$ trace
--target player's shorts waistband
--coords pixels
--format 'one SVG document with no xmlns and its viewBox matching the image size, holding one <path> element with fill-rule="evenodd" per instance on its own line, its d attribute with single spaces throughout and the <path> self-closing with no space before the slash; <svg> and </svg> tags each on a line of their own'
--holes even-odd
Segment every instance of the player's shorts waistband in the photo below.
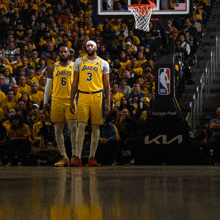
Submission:
<svg viewBox="0 0 220 220">
<path fill-rule="evenodd" d="M 88 92 L 82 91 L 79 90 L 80 93 L 89 94 L 93 94 L 103 92 L 103 90 L 96 91 L 92 92 Z"/>
</svg>

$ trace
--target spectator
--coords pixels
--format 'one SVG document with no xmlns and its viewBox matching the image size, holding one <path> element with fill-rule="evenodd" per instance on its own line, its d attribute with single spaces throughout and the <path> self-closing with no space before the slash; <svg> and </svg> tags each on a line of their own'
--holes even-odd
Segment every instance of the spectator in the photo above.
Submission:
<svg viewBox="0 0 220 220">
<path fill-rule="evenodd" d="M 23 56 L 22 61 L 22 66 L 18 66 L 15 71 L 16 78 L 17 76 L 18 78 L 20 69 L 24 69 L 25 71 L 25 77 L 29 76 L 28 75 L 28 71 L 31 69 L 33 69 L 33 67 L 29 64 L 28 63 L 28 58 L 25 56 Z"/>
<path fill-rule="evenodd" d="M 127 59 L 127 57 L 125 51 L 121 51 L 120 55 L 120 59 L 118 60 L 120 60 L 120 64 L 123 69 L 129 67 L 127 66 L 131 67 L 131 60 Z"/>
<path fill-rule="evenodd" d="M 5 115 L 7 115 L 9 109 L 14 108 L 18 105 L 17 104 L 14 100 L 13 97 L 14 99 L 14 92 L 13 90 L 9 90 L 5 99 L 2 100 L 0 104 L 1 104 L 1 107 Z"/>
<path fill-rule="evenodd" d="M 28 20 L 28 25 L 32 30 L 32 32 L 35 36 L 37 32 L 37 31 L 40 27 L 40 25 L 37 21 L 36 19 L 36 15 L 34 14 L 32 14 L 30 20 L 29 22 Z"/>
<path fill-rule="evenodd" d="M 58 33 L 59 31 L 59 27 L 57 27 L 57 24 L 55 20 L 53 20 L 52 22 L 51 20 L 50 29 L 51 36 L 55 38 L 55 41 L 58 36 L 60 34 Z"/>
<path fill-rule="evenodd" d="M 124 95 L 123 94 L 119 92 L 119 85 L 115 83 L 112 85 L 112 89 L 113 97 L 112 95 L 113 104 L 117 110 L 118 106 L 119 107 L 121 99 Z"/>
<path fill-rule="evenodd" d="M 195 27 L 197 29 L 197 33 L 200 35 L 202 31 L 202 27 L 201 23 L 200 23 L 197 21 L 198 19 L 195 14 L 192 16 L 192 18 L 191 23 L 192 21 L 192 27 Z"/>
<path fill-rule="evenodd" d="M 44 94 L 43 92 L 38 90 L 38 83 L 34 82 L 31 84 L 31 92 L 29 96 L 30 96 L 30 100 L 35 103 L 39 105 L 41 105 L 43 103 L 44 99 Z"/>
<path fill-rule="evenodd" d="M 72 4 L 74 5 L 74 9 L 73 13 L 75 14 L 79 14 L 78 13 L 80 10 L 85 11 L 86 10 L 86 6 L 82 1 L 78 0 L 73 0 L 73 3 Z"/>
<path fill-rule="evenodd" d="M 29 126 L 32 132 L 33 128 L 33 126 L 39 119 L 38 115 L 39 117 L 38 111 L 39 113 L 39 107 L 40 109 L 39 104 L 38 106 L 35 102 L 34 104 L 32 104 L 31 108 L 30 117 L 28 117 L 27 122 L 27 123 Z"/>
<path fill-rule="evenodd" d="M 140 51 L 137 52 L 137 65 L 138 67 L 142 67 L 143 68 L 145 62 L 146 64 L 147 60 L 145 59 L 144 52 L 140 50 Z"/>
<path fill-rule="evenodd" d="M 136 118 L 135 117 L 136 113 L 140 108 L 141 110 L 143 106 L 141 100 L 140 102 L 139 94 L 137 93 L 133 93 L 132 98 L 130 102 L 130 104 L 132 107 L 131 106 L 132 110 L 132 117 Z"/>
<path fill-rule="evenodd" d="M 5 80 L 5 85 L 8 85 L 9 87 L 10 90 L 11 88 L 13 83 L 16 83 L 16 81 L 14 77 L 13 76 L 13 75 L 7 67 L 4 72 Z"/>
<path fill-rule="evenodd" d="M 131 116 L 132 112 L 132 107 L 129 101 L 127 96 L 123 96 L 121 99 L 120 106 L 118 108 L 118 112 L 122 111 L 124 109 L 128 109 Z"/>
<path fill-rule="evenodd" d="M 68 49 L 72 48 L 72 45 L 71 40 L 70 42 L 67 34 L 63 34 L 62 37 L 62 45 L 68 46 L 67 47 Z"/>
<path fill-rule="evenodd" d="M 31 108 L 31 101 L 29 95 L 27 93 L 23 93 L 20 99 L 21 100 L 24 102 L 24 108 L 27 112 L 28 114 L 30 112 Z"/>
<path fill-rule="evenodd" d="M 131 92 L 131 87 L 128 85 L 127 84 L 128 81 L 127 78 L 122 78 L 120 82 L 119 93 L 123 94 L 124 96 L 128 97 L 128 96 Z"/>
<path fill-rule="evenodd" d="M 85 13 L 85 17 L 88 17 L 91 21 L 92 17 L 92 14 L 94 10 L 93 9 L 93 4 L 91 2 L 87 2 L 86 7 Z"/>
<path fill-rule="evenodd" d="M 14 59 L 11 63 L 13 70 L 13 75 L 15 72 L 16 68 L 23 65 L 21 61 L 21 57 L 20 54 L 15 54 Z"/>
<path fill-rule="evenodd" d="M 18 102 L 19 98 L 21 98 L 22 94 L 18 92 L 18 85 L 15 83 L 13 83 L 11 88 L 14 92 L 14 101 L 17 102 Z"/>
<path fill-rule="evenodd" d="M 25 93 L 30 94 L 31 92 L 31 87 L 30 86 L 26 84 L 26 80 L 25 76 L 21 76 L 19 80 L 18 91 L 18 92 L 22 94 Z"/>
<path fill-rule="evenodd" d="M 139 76 L 135 73 L 132 73 L 131 75 L 131 71 L 129 69 L 125 68 L 122 73 L 122 78 L 126 78 L 127 80 L 127 85 L 131 87 L 129 88 L 133 88 L 134 83 L 135 84 L 138 77 Z"/>
<path fill-rule="evenodd" d="M 71 34 L 71 30 L 73 27 L 74 21 L 74 17 L 72 13 L 71 12 L 68 16 L 68 21 L 63 24 L 63 27 L 65 32 L 69 37 Z"/>
<path fill-rule="evenodd" d="M 42 53 L 41 52 L 41 57 L 45 59 L 47 59 L 51 57 L 53 51 L 55 51 L 55 48 L 54 43 L 50 42 L 49 42 L 45 45 L 46 47 L 45 51 L 44 49 Z"/>
<path fill-rule="evenodd" d="M 33 164 L 36 164 L 36 161 L 38 165 L 54 165 L 54 164 L 60 157 L 59 149 L 58 148 L 55 144 L 54 126 L 51 124 L 46 120 L 46 116 L 43 111 L 44 110 L 40 110 L 39 113 L 39 122 L 35 123 L 33 133 L 37 132 L 38 131 L 37 135 L 39 136 L 40 140 L 37 140 L 37 141 L 34 145 L 31 156 Z"/>
<path fill-rule="evenodd" d="M 42 134 L 39 133 L 41 128 L 44 126 L 52 126 L 52 124 L 48 121 L 44 112 L 42 111 L 44 110 L 38 110 L 38 122 L 35 120 L 36 121 L 33 126 L 33 146 L 37 148 L 41 147 L 40 146 L 40 142 L 42 141 Z M 34 104 L 33 107 L 39 107 L 38 105 Z"/>
<path fill-rule="evenodd" d="M 184 26 L 185 29 L 184 30 L 186 34 L 188 43 L 189 43 L 191 50 L 191 54 L 196 53 L 197 48 L 198 34 L 197 30 L 196 28 L 192 26 L 191 20 L 188 17 L 185 21 Z"/>
<path fill-rule="evenodd" d="M 109 23 L 104 23 L 103 27 L 103 31 L 101 31 L 101 35 L 102 39 L 104 39 L 106 43 L 112 39 L 114 35 L 114 31 L 112 31 L 112 29 Z"/>
<path fill-rule="evenodd" d="M 15 42 L 13 41 L 14 42 L 10 42 L 8 47 L 5 51 L 4 53 L 6 58 L 9 59 L 10 63 L 11 62 L 15 60 L 15 56 L 16 54 L 20 54 L 20 48 L 18 48 L 15 46 Z"/>
<path fill-rule="evenodd" d="M 26 123 L 27 121 L 27 113 L 28 113 L 26 109 L 25 111 L 25 105 L 23 100 L 22 99 L 21 97 L 18 101 L 17 106 L 15 109 L 17 115 L 18 113 L 22 118 L 23 122 Z"/>
<path fill-rule="evenodd" d="M 134 93 L 137 93 L 139 96 L 140 101 L 142 101 L 145 96 L 145 94 L 141 92 L 141 89 L 140 84 L 136 84 L 138 83 L 134 84 L 134 88 L 133 93 L 132 91 L 129 95 L 129 99 L 130 103 L 132 99 Z"/>
<path fill-rule="evenodd" d="M 145 97 L 142 102 L 143 103 L 143 107 L 142 109 L 138 109 L 135 116 L 136 119 L 141 122 L 146 121 L 148 117 L 150 114 L 150 99 Z"/>
<path fill-rule="evenodd" d="M 4 64 L 6 69 L 7 68 L 10 70 L 11 74 L 13 70 L 11 65 L 8 59 L 4 57 L 1 59 L 3 65 Z M 5 72 L 5 68 L 4 70 L 3 74 Z"/>
<path fill-rule="evenodd" d="M 52 37 L 52 36 L 49 29 L 46 29 L 44 32 L 44 34 L 40 39 L 38 44 L 41 49 L 44 50 L 46 49 L 49 53 L 53 51 L 55 49 L 54 46 L 56 42 L 54 37 Z"/>
<path fill-rule="evenodd" d="M 58 32 L 57 38 L 56 36 L 55 39 L 55 45 L 57 49 L 62 42 L 62 37 L 65 32 L 64 33 L 64 28 L 63 27 L 59 27 Z"/>
<path fill-rule="evenodd" d="M 37 49 L 32 49 L 31 52 L 31 57 L 29 59 L 29 63 L 33 68 L 34 70 L 39 64 L 40 59 L 39 56 L 38 58 L 39 54 Z"/>
<path fill-rule="evenodd" d="M 136 57 L 132 57 L 131 60 L 131 72 L 134 73 L 135 73 L 140 76 L 143 74 L 143 68 L 138 66 L 137 63 L 137 58 Z"/>
<path fill-rule="evenodd" d="M 71 36 L 70 34 L 69 38 L 72 42 L 73 45 L 75 45 L 75 38 L 78 37 L 79 32 L 79 28 L 78 23 L 74 22 L 73 24 L 73 28 L 71 30 Z"/>
<path fill-rule="evenodd" d="M 117 69 L 113 69 L 111 72 L 110 77 L 110 85 L 117 84 L 119 84 L 119 71 Z"/>
<path fill-rule="evenodd" d="M 8 133 L 9 141 L 7 148 L 7 150 L 8 164 L 5 166 L 10 166 L 13 164 L 20 166 L 21 166 L 24 161 L 24 160 L 30 153 L 31 147 L 31 143 L 30 139 L 31 133 L 29 126 L 25 124 L 24 123 L 21 116 L 17 114 L 16 114 L 10 117 L 10 128 Z"/>
<path fill-rule="evenodd" d="M 64 14 L 63 12 L 58 18 L 58 25 L 60 26 L 64 26 L 62 25 L 66 22 L 68 22 L 68 17 L 70 13 L 70 10 L 67 6 L 64 10 Z"/>
<path fill-rule="evenodd" d="M 37 83 L 40 81 L 35 77 L 35 70 L 34 69 L 30 69 L 28 72 L 28 76 L 26 78 L 26 84 L 30 85 L 34 82 L 38 82 Z"/>
<path fill-rule="evenodd" d="M 6 82 L 5 76 L 2 74 L 0 74 L 0 91 L 2 91 L 6 96 L 9 90 L 9 86 L 5 84 Z"/>
<path fill-rule="evenodd" d="M 37 31 L 36 33 L 37 39 L 36 38 L 37 43 L 37 47 L 38 46 L 40 39 L 45 36 L 45 32 L 47 28 L 46 27 L 45 21 L 44 23 L 43 20 L 40 24 L 40 26 Z M 42 46 L 43 45 L 39 46 L 42 47 Z"/>
<path fill-rule="evenodd" d="M 58 57 L 56 51 L 53 51 L 51 54 L 50 58 L 47 59 L 47 65 L 48 67 L 55 63 L 55 62 L 59 61 L 59 55 Z"/>
<path fill-rule="evenodd" d="M 85 32 L 84 28 L 80 27 L 79 26 L 79 31 L 78 36 L 75 37 L 75 41 L 74 46 L 80 45 L 81 42 L 83 46 L 85 46 L 87 41 L 89 40 L 89 38 L 85 33 Z"/>
<path fill-rule="evenodd" d="M 186 38 L 185 34 L 181 33 L 180 33 L 178 37 L 178 41 L 179 39 L 181 43 L 181 47 L 182 47 L 185 52 L 186 50 L 188 57 L 190 55 L 191 51 L 190 45 L 185 41 L 186 39 Z"/>
<path fill-rule="evenodd" d="M 220 139 L 220 108 L 217 108 L 216 112 L 217 116 L 216 118 L 211 120 L 210 122 L 210 126 L 209 126 L 212 132 L 212 134 L 209 140 L 205 143 L 204 148 L 204 157 L 207 158 L 208 158 L 209 153 L 210 149 L 213 149 L 213 155 L 214 163 L 220 164 L 218 163 L 220 163 L 219 159 L 220 153 L 219 143 Z"/>
<path fill-rule="evenodd" d="M 37 66 L 36 70 L 36 74 L 38 77 L 38 78 L 42 76 L 41 74 L 44 74 L 47 70 L 48 69 L 47 60 L 43 57 L 41 57 L 39 61 L 39 64 L 40 66 Z M 40 67 L 41 72 L 40 70 L 41 75 L 40 73 L 39 75 L 39 72 L 37 70 L 38 67 Z"/>
<path fill-rule="evenodd" d="M 128 32 L 128 36 L 123 39 L 122 45 L 125 45 L 127 41 L 126 40 L 127 38 L 131 38 L 131 39 L 135 46 L 138 46 L 140 43 L 140 41 L 138 37 L 134 35 L 134 34 L 133 30 L 129 30 Z"/>
<path fill-rule="evenodd" d="M 213 132 L 211 128 L 210 127 L 210 123 L 213 118 L 211 115 L 208 115 L 206 118 L 206 119 L 204 127 L 204 131 L 202 135 L 201 148 L 200 146 L 202 156 L 204 156 L 203 153 L 204 146 L 208 141 L 211 137 Z M 207 163 L 208 162 L 207 159 L 208 158 L 202 158 L 207 161 L 204 161 L 205 162 Z M 206 155 L 205 155 L 206 157 L 208 156 Z"/>
<path fill-rule="evenodd" d="M 116 153 L 118 149 L 119 141 L 119 136 L 117 139 L 117 133 L 116 128 L 117 129 L 111 122 L 105 121 L 104 126 L 103 124 L 100 128 L 100 138 L 98 146 L 95 157 L 96 157 L 97 161 L 103 165 L 110 165 L 113 163 L 113 159 L 116 157 Z"/>
</svg>

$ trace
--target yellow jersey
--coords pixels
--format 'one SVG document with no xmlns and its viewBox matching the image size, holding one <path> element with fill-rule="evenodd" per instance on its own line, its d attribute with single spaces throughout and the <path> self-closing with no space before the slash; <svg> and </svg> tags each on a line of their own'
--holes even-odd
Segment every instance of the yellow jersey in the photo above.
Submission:
<svg viewBox="0 0 220 220">
<path fill-rule="evenodd" d="M 79 67 L 79 79 L 78 88 L 80 91 L 89 92 L 93 92 L 98 91 L 103 89 L 103 78 L 102 80 L 103 74 L 101 64 L 102 59 L 99 57 L 94 61 L 93 62 L 89 62 L 86 55 L 82 59 L 81 63 Z"/>
<path fill-rule="evenodd" d="M 70 62 L 68 66 L 64 67 L 60 65 L 60 62 L 56 62 L 54 65 L 53 80 L 53 84 L 52 97 L 56 98 L 69 99 L 71 98 L 71 87 L 73 82 L 74 76 L 74 63 L 72 62 Z"/>
</svg>

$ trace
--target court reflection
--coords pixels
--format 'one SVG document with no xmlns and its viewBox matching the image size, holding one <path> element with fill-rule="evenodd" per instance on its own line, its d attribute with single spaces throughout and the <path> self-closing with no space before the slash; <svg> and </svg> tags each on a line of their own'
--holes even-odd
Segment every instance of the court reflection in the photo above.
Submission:
<svg viewBox="0 0 220 220">
<path fill-rule="evenodd" d="M 124 172 L 119 170 L 115 171 L 108 170 L 88 169 L 68 169 L 53 170 L 56 174 L 52 173 L 47 176 L 42 177 L 5 179 L 0 180 L 1 191 L 0 192 L 0 219 L 32 220 L 86 220 L 91 219 L 98 220 L 115 219 L 113 220 L 132 219 L 146 220 L 165 219 L 204 219 L 204 213 L 210 213 L 209 210 L 215 210 L 211 214 L 217 217 L 220 209 L 218 205 L 220 201 L 219 181 L 214 176 L 187 176 L 149 175 L 144 171 L 128 171 Z"/>
</svg>

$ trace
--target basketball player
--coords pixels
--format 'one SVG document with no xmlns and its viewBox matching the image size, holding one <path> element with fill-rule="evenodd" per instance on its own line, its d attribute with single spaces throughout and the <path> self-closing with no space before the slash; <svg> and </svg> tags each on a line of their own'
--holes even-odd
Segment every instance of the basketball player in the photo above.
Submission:
<svg viewBox="0 0 220 220">
<path fill-rule="evenodd" d="M 52 92 L 51 112 L 51 116 L 50 114 L 51 119 L 55 126 L 55 137 L 60 153 L 62 157 L 60 161 L 53 165 L 60 167 L 69 165 L 69 160 L 67 156 L 65 147 L 64 143 L 63 130 L 65 123 L 67 120 L 71 133 L 72 154 L 75 155 L 75 144 L 77 124 L 76 117 L 76 109 L 74 115 L 70 111 L 71 87 L 74 77 L 74 63 L 69 60 L 70 53 L 68 48 L 65 46 L 61 46 L 59 49 L 59 54 L 60 60 L 49 67 L 48 71 L 48 75 L 44 98 L 44 110 L 48 109 L 48 101 Z"/>
<path fill-rule="evenodd" d="M 104 114 L 103 110 L 104 100 L 104 92 L 105 92 L 107 103 L 105 115 L 107 116 L 110 112 L 110 95 L 109 72 L 109 65 L 107 62 L 96 55 L 97 47 L 96 43 L 90 39 L 86 44 L 86 50 L 89 55 L 76 59 L 74 66 L 74 79 L 72 87 L 71 96 L 71 101 L 70 108 L 73 113 L 75 109 L 74 98 L 76 93 L 78 92 L 78 111 L 77 109 L 78 127 L 76 137 L 76 157 L 72 158 L 71 161 L 70 166 L 82 166 L 82 161 L 81 157 L 83 145 L 85 134 L 85 128 L 90 116 L 91 121 L 92 131 L 91 135 L 90 154 L 88 161 L 88 166 L 99 166 L 95 159 L 95 155 L 99 140 L 100 136 L 100 131 L 99 126 L 104 123 Z"/>
</svg>

